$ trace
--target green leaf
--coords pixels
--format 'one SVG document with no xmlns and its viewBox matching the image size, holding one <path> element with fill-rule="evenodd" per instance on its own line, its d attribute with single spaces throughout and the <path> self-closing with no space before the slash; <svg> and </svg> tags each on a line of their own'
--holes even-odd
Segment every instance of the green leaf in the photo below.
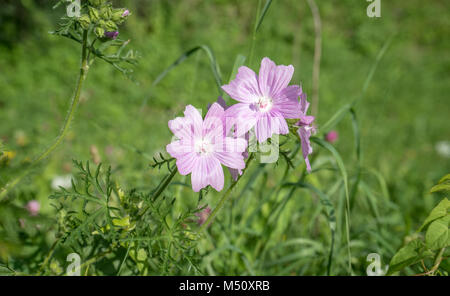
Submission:
<svg viewBox="0 0 450 296">
<path fill-rule="evenodd" d="M 147 258 L 147 252 L 143 249 L 142 248 L 138 250 L 137 256 L 137 260 L 140 261 L 145 261 Z"/>
<path fill-rule="evenodd" d="M 420 260 L 421 258 L 419 250 L 423 246 L 423 242 L 418 239 L 411 241 L 397 252 L 391 260 L 389 266 L 389 270 L 387 274 L 388 276 L 395 272 L 399 271 L 408 266 Z"/>
<path fill-rule="evenodd" d="M 1 264 L 0 265 L 0 276 L 11 276 L 15 274 L 16 273 L 5 265 Z"/>
<path fill-rule="evenodd" d="M 118 219 L 116 218 L 112 220 L 113 225 L 122 227 L 126 227 L 130 226 L 130 217 L 128 216 L 125 217 L 121 219 Z"/>
<path fill-rule="evenodd" d="M 346 232 L 347 246 L 349 265 L 349 269 L 351 273 L 351 261 L 350 236 L 350 207 L 348 183 L 348 175 L 343 161 L 340 155 L 334 146 L 323 140 L 319 138 L 315 137 L 311 137 L 311 141 L 315 142 L 329 151 L 330 151 L 336 161 L 343 179 L 345 192 L 346 202 L 346 210 L 345 214 L 346 222 Z"/>
<path fill-rule="evenodd" d="M 446 175 L 440 179 L 440 182 L 439 180 L 438 184 L 442 183 L 446 181 L 450 181 L 450 174 L 448 174 Z"/>
<path fill-rule="evenodd" d="M 255 32 L 257 32 L 259 29 L 267 12 L 269 8 L 271 3 L 272 3 L 272 0 L 266 0 L 266 2 L 263 8 L 259 18 L 256 24 L 255 28 Z"/>
<path fill-rule="evenodd" d="M 450 201 L 446 198 L 444 198 L 431 212 L 429 216 L 426 219 L 422 226 L 418 229 L 419 232 L 425 229 L 426 226 L 433 221 L 437 219 L 445 216 L 450 207 Z"/>
<path fill-rule="evenodd" d="M 223 92 L 221 88 L 222 84 L 222 81 L 220 68 L 217 62 L 213 52 L 209 46 L 205 45 L 201 45 L 193 48 L 185 52 L 173 63 L 167 68 L 156 78 L 152 84 L 154 86 L 158 84 L 171 70 L 180 64 L 189 57 L 197 51 L 202 50 L 206 53 L 209 59 L 211 68 L 215 79 L 219 94 L 222 94 Z"/>
<path fill-rule="evenodd" d="M 450 191 L 450 182 L 446 183 L 444 183 L 438 184 L 432 187 L 430 191 L 432 193 L 442 191 Z"/>
<path fill-rule="evenodd" d="M 443 217 L 438 219 L 437 219 L 430 224 L 426 233 L 425 237 L 425 241 L 427 248 L 434 250 L 443 248 L 448 245 L 448 233 L 449 231 L 448 227 L 450 220 L 450 214 Z"/>
</svg>

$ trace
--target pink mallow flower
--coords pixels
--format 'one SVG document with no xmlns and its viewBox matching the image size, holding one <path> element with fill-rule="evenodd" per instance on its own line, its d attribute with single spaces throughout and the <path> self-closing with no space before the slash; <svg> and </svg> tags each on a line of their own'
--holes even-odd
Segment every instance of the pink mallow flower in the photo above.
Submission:
<svg viewBox="0 0 450 296">
<path fill-rule="evenodd" d="M 166 146 L 167 152 L 173 157 L 177 159 L 176 163 L 179 173 L 183 175 L 191 174 L 192 189 L 196 192 L 209 185 L 218 191 L 222 191 L 224 184 L 224 174 L 221 164 L 234 169 L 243 169 L 245 166 L 244 158 L 242 154 L 246 149 L 247 143 L 244 139 L 228 137 L 228 130 L 225 124 L 225 110 L 217 103 L 213 103 L 203 120 L 198 110 L 191 105 L 186 106 L 184 113 L 185 117 L 179 117 L 169 121 L 169 127 L 177 139 Z"/>
<path fill-rule="evenodd" d="M 302 94 L 300 97 L 300 102 L 301 108 L 300 119 L 295 125 L 299 127 L 297 131 L 300 137 L 301 142 L 302 154 L 306 164 L 308 172 L 311 172 L 311 168 L 310 163 L 308 157 L 313 151 L 310 141 L 311 134 L 315 132 L 315 127 L 312 125 L 314 120 L 314 116 L 307 116 L 306 114 L 310 103 L 306 99 L 306 94 Z"/>
<path fill-rule="evenodd" d="M 31 200 L 26 204 L 25 209 L 29 212 L 30 216 L 37 216 L 39 212 L 40 208 L 40 204 L 39 202 L 35 200 Z"/>
<path fill-rule="evenodd" d="M 329 132 L 325 135 L 325 140 L 330 143 L 332 144 L 336 142 L 338 139 L 338 132 L 334 130 Z"/>
<path fill-rule="evenodd" d="M 235 79 L 227 85 L 222 86 L 223 90 L 228 93 L 231 97 L 240 102 L 230 107 L 227 111 L 227 117 L 234 117 L 239 131 L 238 136 L 242 135 L 254 127 L 256 136 L 259 143 L 264 142 L 274 134 L 289 134 L 289 129 L 285 119 L 293 119 L 298 118 L 298 114 L 301 113 L 298 98 L 302 91 L 300 85 L 294 85 L 288 86 L 294 72 L 294 66 L 277 65 L 266 56 L 262 61 L 258 76 L 250 68 L 243 66 L 239 68 Z"/>
</svg>

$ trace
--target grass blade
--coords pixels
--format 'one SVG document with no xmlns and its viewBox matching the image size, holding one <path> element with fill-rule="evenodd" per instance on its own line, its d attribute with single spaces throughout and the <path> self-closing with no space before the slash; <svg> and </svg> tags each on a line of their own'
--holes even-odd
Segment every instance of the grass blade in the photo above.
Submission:
<svg viewBox="0 0 450 296">
<path fill-rule="evenodd" d="M 327 275 L 330 275 L 334 247 L 336 227 L 336 221 L 335 210 L 333 205 L 331 201 L 327 195 L 312 185 L 308 183 L 302 182 L 301 181 L 296 183 L 288 183 L 284 185 L 289 186 L 296 186 L 308 189 L 317 194 L 319 197 L 321 203 L 325 208 L 328 220 L 329 227 L 331 232 L 331 244 L 328 258 L 327 269 Z"/>
<path fill-rule="evenodd" d="M 272 2 L 272 0 L 267 0 L 262 10 L 256 23 L 255 30 L 255 34 L 258 31 L 261 25 L 268 10 Z"/>
<path fill-rule="evenodd" d="M 346 199 L 346 232 L 347 238 L 348 257 L 349 270 L 352 274 L 351 258 L 350 241 L 350 204 L 349 200 L 348 179 L 348 175 L 343 161 L 340 155 L 334 147 L 330 144 L 319 138 L 315 137 L 311 137 L 312 141 L 326 149 L 331 153 L 336 161 L 344 182 L 345 193 Z"/>
</svg>

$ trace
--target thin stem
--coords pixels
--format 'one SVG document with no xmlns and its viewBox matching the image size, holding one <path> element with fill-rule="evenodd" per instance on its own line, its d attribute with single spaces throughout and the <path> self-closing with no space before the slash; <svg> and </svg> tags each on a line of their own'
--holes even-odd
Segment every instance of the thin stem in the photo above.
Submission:
<svg viewBox="0 0 450 296">
<path fill-rule="evenodd" d="M 262 2 L 261 0 L 258 0 L 257 12 L 256 13 L 255 24 L 253 30 L 251 43 L 249 56 L 248 65 L 250 68 L 252 65 L 254 49 L 255 44 L 256 40 L 257 27 L 260 14 L 260 13 Z"/>
<path fill-rule="evenodd" d="M 318 115 L 319 99 L 319 79 L 320 73 L 321 47 L 321 30 L 322 25 L 321 24 L 321 20 L 318 8 L 314 0 L 306 0 L 310 8 L 311 12 L 313 16 L 314 24 L 315 35 L 314 58 L 313 70 L 312 79 L 312 104 L 311 109 L 313 115 L 316 116 Z"/>
<path fill-rule="evenodd" d="M 44 269 L 50 260 L 53 255 L 54 252 L 60 240 L 58 238 L 52 245 L 49 252 L 41 266 L 40 270 L 39 272 L 41 276 L 44 271 Z"/>
<path fill-rule="evenodd" d="M 427 270 L 423 262 L 423 260 L 421 260 L 422 264 L 422 266 L 426 272 L 418 274 L 415 274 L 415 276 L 435 275 L 435 273 L 438 269 L 443 259 L 445 259 L 443 256 L 443 255 L 445 251 L 446 247 L 442 248 L 441 248 L 439 252 L 436 256 L 435 261 L 433 267 L 429 270 Z"/>
<path fill-rule="evenodd" d="M 247 161 L 246 166 L 242 174 L 237 180 L 232 183 L 223 196 L 216 207 L 211 213 L 207 219 L 202 225 L 199 230 L 199 233 L 203 232 L 206 228 L 212 221 L 220 210 L 224 205 L 231 195 L 233 189 L 242 178 L 249 165 L 254 158 L 254 154 L 252 153 Z"/>
<path fill-rule="evenodd" d="M 63 140 L 68 132 L 70 125 L 74 117 L 75 112 L 80 98 L 82 86 L 87 74 L 89 67 L 88 68 L 87 47 L 87 30 L 83 30 L 83 34 L 81 60 L 80 72 L 75 92 L 67 115 L 62 128 L 58 136 L 51 146 L 50 146 L 42 153 L 36 158 L 33 161 L 27 169 L 21 174 L 2 188 L 0 194 L 0 201 L 5 198 L 10 189 L 17 185 L 29 172 L 35 166 L 52 153 Z"/>
<path fill-rule="evenodd" d="M 172 167 L 170 173 L 159 186 L 156 192 L 153 194 L 152 195 L 150 199 L 152 201 L 159 197 L 164 191 L 171 182 L 174 176 L 176 175 L 177 171 L 176 164 L 173 166 Z M 138 217 L 142 217 L 147 211 L 150 207 L 151 206 L 147 206 L 141 213 Z"/>
</svg>

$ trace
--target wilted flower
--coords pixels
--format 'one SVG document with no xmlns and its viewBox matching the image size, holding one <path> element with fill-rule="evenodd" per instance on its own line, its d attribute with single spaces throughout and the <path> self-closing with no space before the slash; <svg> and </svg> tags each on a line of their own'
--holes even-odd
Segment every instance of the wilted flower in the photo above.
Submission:
<svg viewBox="0 0 450 296">
<path fill-rule="evenodd" d="M 108 31 L 110 32 L 106 32 L 105 31 L 104 36 L 111 39 L 116 39 L 119 34 L 119 32 L 117 31 Z"/>
<path fill-rule="evenodd" d="M 266 56 L 262 61 L 258 76 L 249 68 L 242 65 L 239 69 L 236 78 L 227 85 L 222 86 L 223 90 L 228 93 L 231 97 L 240 102 L 230 107 L 227 111 L 227 117 L 234 117 L 239 130 L 238 136 L 247 132 L 254 126 L 257 139 L 260 143 L 264 142 L 274 134 L 289 134 L 289 129 L 285 119 L 293 119 L 298 118 L 298 114 L 301 112 L 298 97 L 302 92 L 301 86 L 297 85 L 288 86 L 294 72 L 294 68 L 292 65 L 286 66 L 282 65 L 278 66 Z"/>
<path fill-rule="evenodd" d="M 329 132 L 325 135 L 325 140 L 330 143 L 333 143 L 337 141 L 338 139 L 338 132 L 334 130 Z"/>
<path fill-rule="evenodd" d="M 248 145 L 244 139 L 228 137 L 226 135 L 228 131 L 225 127 L 225 110 L 217 103 L 213 103 L 203 121 L 198 110 L 191 105 L 186 106 L 184 113 L 185 117 L 179 117 L 169 121 L 169 127 L 177 138 L 176 140 L 166 146 L 167 152 L 173 157 L 177 159 L 176 164 L 181 175 L 191 174 L 191 181 L 193 190 L 197 192 L 208 185 L 210 185 L 218 191 L 222 191 L 224 184 L 224 174 L 221 164 L 233 169 L 242 169 L 246 166 L 242 154 Z"/>
<path fill-rule="evenodd" d="M 203 225 L 206 221 L 211 213 L 211 209 L 208 205 L 206 208 L 199 212 L 195 213 L 195 214 L 199 219 L 197 221 L 198 225 Z"/>
<path fill-rule="evenodd" d="M 40 208 L 40 203 L 38 201 L 34 200 L 30 201 L 29 201 L 25 207 L 25 209 L 29 212 L 30 216 L 34 216 L 38 215 Z"/>
<path fill-rule="evenodd" d="M 300 137 L 303 157 L 305 161 L 307 167 L 307 171 L 310 172 L 311 170 L 310 162 L 307 156 L 313 152 L 312 147 L 310 143 L 310 139 L 311 133 L 315 133 L 315 129 L 312 124 L 314 120 L 314 116 L 308 116 L 306 115 L 309 104 L 306 99 L 306 94 L 302 94 L 300 97 L 301 112 L 300 119 L 295 125 L 299 126 L 298 131 L 297 131 Z"/>
</svg>

